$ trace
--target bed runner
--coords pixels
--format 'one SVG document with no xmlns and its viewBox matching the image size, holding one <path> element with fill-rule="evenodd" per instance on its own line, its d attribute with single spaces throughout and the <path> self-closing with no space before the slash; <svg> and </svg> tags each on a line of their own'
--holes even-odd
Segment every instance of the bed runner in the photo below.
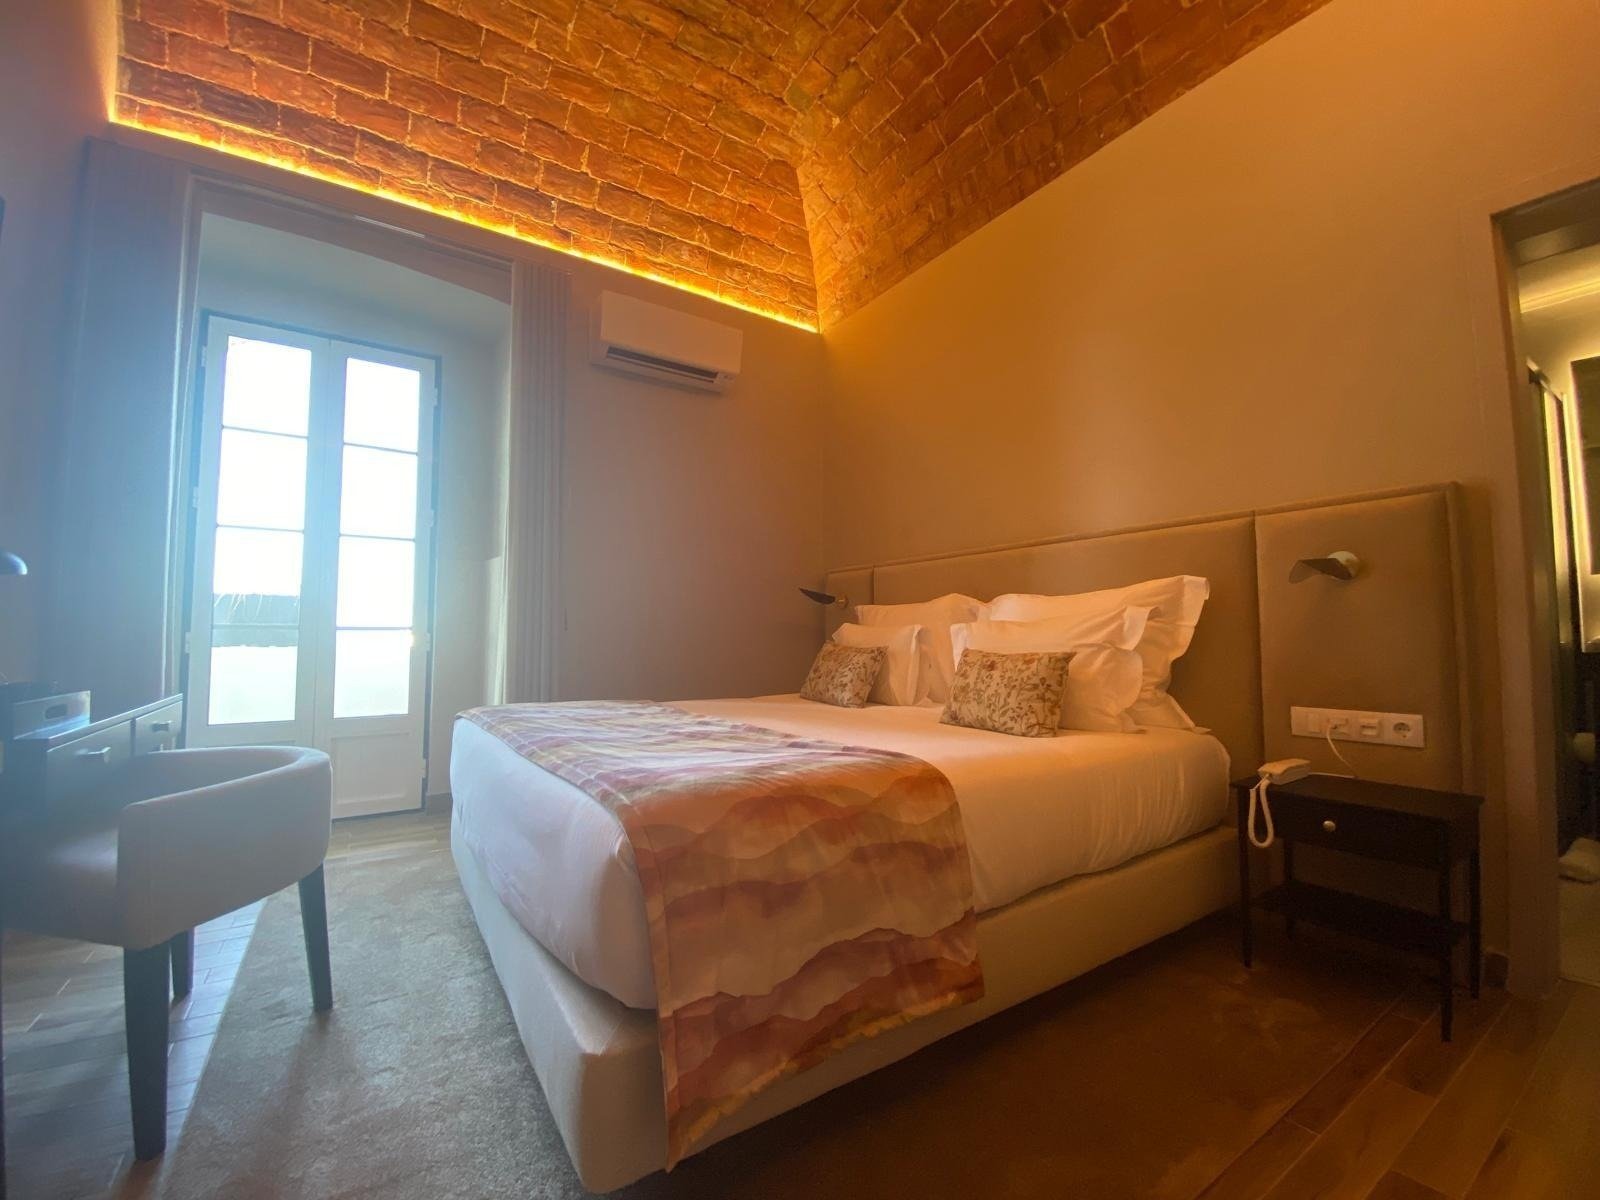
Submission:
<svg viewBox="0 0 1600 1200">
<path fill-rule="evenodd" d="M 479 708 L 462 714 L 536 765 L 575 786 L 618 817 L 632 848 L 643 891 L 657 996 L 670 1169 L 721 1119 L 773 1083 L 814 1065 L 840 1049 L 925 1015 L 982 997 L 971 875 L 962 821 L 952 787 L 939 770 L 912 756 L 806 738 L 654 704 L 588 702 Z"/>
</svg>

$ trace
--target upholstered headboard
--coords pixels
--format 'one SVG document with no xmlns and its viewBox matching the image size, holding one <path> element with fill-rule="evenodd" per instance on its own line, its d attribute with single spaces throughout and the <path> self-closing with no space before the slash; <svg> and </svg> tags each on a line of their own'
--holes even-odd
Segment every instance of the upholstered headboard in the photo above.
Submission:
<svg viewBox="0 0 1600 1200">
<path fill-rule="evenodd" d="M 1425 749 L 1341 745 L 1362 774 L 1425 786 L 1460 787 L 1474 780 L 1468 680 L 1465 676 L 1458 488 L 1451 484 L 1207 518 L 1169 525 L 1052 540 L 830 571 L 826 587 L 857 602 L 908 603 L 955 591 L 987 599 L 1006 592 L 1072 593 L 1178 574 L 1204 575 L 1213 588 L 1189 652 L 1176 664 L 1172 692 L 1196 721 L 1212 729 L 1230 752 L 1236 776 L 1269 758 L 1303 756 L 1324 768 L 1334 765 L 1323 743 L 1290 734 L 1289 705 L 1422 713 L 1427 737 Z M 1336 550 L 1353 550 L 1364 562 L 1363 572 L 1348 583 L 1320 575 L 1291 585 L 1287 576 L 1296 559 L 1322 556 Z"/>
</svg>

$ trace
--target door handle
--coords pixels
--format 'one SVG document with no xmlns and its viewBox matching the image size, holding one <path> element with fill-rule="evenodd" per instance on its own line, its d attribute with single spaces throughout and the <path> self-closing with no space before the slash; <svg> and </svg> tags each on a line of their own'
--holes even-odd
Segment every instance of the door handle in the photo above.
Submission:
<svg viewBox="0 0 1600 1200">
<path fill-rule="evenodd" d="M 112 748 L 108 746 L 95 749 L 82 749 L 75 752 L 76 758 L 104 763 L 109 762 L 112 752 Z"/>
<path fill-rule="evenodd" d="M 151 732 L 158 733 L 164 733 L 172 731 L 173 725 L 171 720 L 154 722 L 149 727 Z"/>
</svg>

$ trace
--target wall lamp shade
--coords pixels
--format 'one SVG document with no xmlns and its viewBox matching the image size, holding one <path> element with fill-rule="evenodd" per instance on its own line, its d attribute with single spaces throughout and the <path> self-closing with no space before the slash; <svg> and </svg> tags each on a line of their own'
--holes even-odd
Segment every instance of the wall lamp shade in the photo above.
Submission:
<svg viewBox="0 0 1600 1200">
<path fill-rule="evenodd" d="M 849 606 L 849 597 L 842 595 L 836 596 L 832 594 L 809 588 L 802 587 L 798 590 L 807 598 L 818 604 L 826 606 L 836 606 L 842 608 Z"/>
<path fill-rule="evenodd" d="M 1353 552 L 1341 550 L 1322 557 L 1301 559 L 1296 562 L 1289 573 L 1289 582 L 1297 583 L 1317 575 L 1327 576 L 1340 581 L 1354 580 L 1363 570 L 1362 560 Z"/>
<path fill-rule="evenodd" d="M 0 576 L 20 576 L 28 574 L 28 568 L 26 563 L 20 556 L 0 548 Z"/>
</svg>

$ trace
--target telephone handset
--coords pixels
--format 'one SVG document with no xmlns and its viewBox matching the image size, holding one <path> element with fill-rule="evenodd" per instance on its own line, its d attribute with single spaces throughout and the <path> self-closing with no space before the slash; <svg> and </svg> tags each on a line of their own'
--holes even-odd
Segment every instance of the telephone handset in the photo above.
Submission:
<svg viewBox="0 0 1600 1200">
<path fill-rule="evenodd" d="M 1271 846 L 1275 840 L 1275 831 L 1267 798 L 1268 787 L 1273 784 L 1286 784 L 1303 778 L 1313 773 L 1311 764 L 1307 759 L 1289 758 L 1264 764 L 1258 769 L 1259 780 L 1251 790 L 1246 832 L 1251 844 L 1263 849 Z M 1259 839 L 1256 831 L 1258 807 L 1265 824 L 1265 835 Z"/>
</svg>

